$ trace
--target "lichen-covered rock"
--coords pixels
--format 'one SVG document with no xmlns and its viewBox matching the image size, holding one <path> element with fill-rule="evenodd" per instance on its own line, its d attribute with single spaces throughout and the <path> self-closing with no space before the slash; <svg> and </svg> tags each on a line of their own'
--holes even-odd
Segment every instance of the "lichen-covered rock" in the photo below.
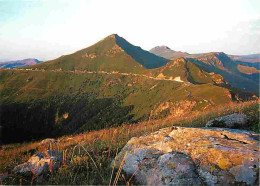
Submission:
<svg viewBox="0 0 260 186">
<path fill-rule="evenodd" d="M 233 128 L 238 128 L 245 127 L 248 123 L 248 117 L 244 114 L 239 114 L 235 113 L 233 114 L 224 116 L 213 119 L 208 122 L 207 121 L 206 127 L 216 127 Z"/>
<path fill-rule="evenodd" d="M 122 162 L 122 169 L 130 176 L 134 175 L 135 180 L 138 184 L 153 185 L 198 185 L 202 184 L 207 185 L 226 185 L 239 184 L 256 185 L 260 182 L 258 181 L 259 165 L 259 140 L 259 134 L 247 131 L 231 129 L 211 128 L 189 128 L 176 127 L 172 128 L 166 128 L 152 134 L 131 139 L 113 161 L 112 166 L 119 168 Z"/>
<path fill-rule="evenodd" d="M 48 150 L 46 155 L 43 153 L 39 153 L 34 155 L 25 163 L 19 165 L 14 168 L 13 171 L 16 173 L 24 174 L 29 173 L 31 173 L 38 176 L 40 175 L 50 173 L 48 172 L 56 171 L 59 167 L 62 160 L 57 151 L 50 151 Z"/>
</svg>

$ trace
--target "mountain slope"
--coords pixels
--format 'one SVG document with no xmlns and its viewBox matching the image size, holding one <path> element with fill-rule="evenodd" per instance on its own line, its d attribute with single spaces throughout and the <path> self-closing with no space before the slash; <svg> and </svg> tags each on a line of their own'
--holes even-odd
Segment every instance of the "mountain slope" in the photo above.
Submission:
<svg viewBox="0 0 260 186">
<path fill-rule="evenodd" d="M 28 140 L 43 137 L 53 137 L 59 135 L 76 133 L 88 130 L 96 130 L 119 125 L 123 123 L 133 123 L 139 121 L 148 119 L 152 110 L 157 110 L 151 117 L 156 118 L 165 117 L 172 113 L 167 111 L 170 110 L 178 109 L 174 116 L 181 116 L 191 112 L 212 108 L 218 105 L 226 104 L 232 102 L 231 95 L 228 89 L 216 86 L 213 84 L 188 84 L 183 82 L 139 75 L 131 75 L 95 73 L 97 74 L 62 71 L 34 70 L 31 71 L 25 70 L 6 70 L 0 71 L 0 86 L 1 116 L 1 124 L 6 137 L 5 142 Z"/>
<path fill-rule="evenodd" d="M 188 56 L 189 54 L 185 52 L 175 51 L 166 46 L 157 46 L 153 48 L 149 51 L 152 53 L 158 56 L 165 57 L 163 58 L 170 59 L 175 59 Z"/>
<path fill-rule="evenodd" d="M 133 73 L 141 73 L 147 69 L 145 68 L 154 68 L 162 66 L 166 64 L 168 60 L 162 58 L 143 50 L 139 47 L 132 45 L 124 39 L 115 34 L 113 34 L 105 38 L 92 46 L 81 50 L 69 55 L 61 56 L 60 58 L 46 62 L 43 64 L 33 66 L 33 68 L 44 69 L 54 69 L 69 70 L 73 71 L 75 70 L 98 71 L 105 71 L 109 72 L 114 71 Z"/>
<path fill-rule="evenodd" d="M 30 59 L 26 59 L 13 61 L 0 62 L 0 69 L 11 68 L 9 69 L 17 68 L 21 67 L 34 65 L 39 63 L 42 62 L 37 59 L 33 58 L 28 58 Z"/>
<path fill-rule="evenodd" d="M 223 81 L 223 77 L 214 73 L 209 73 L 201 69 L 197 65 L 192 63 L 191 61 L 187 60 L 184 58 L 180 58 L 171 61 L 163 67 L 152 70 L 149 73 L 150 76 L 153 76 L 159 78 L 163 78 L 173 80 L 178 80 L 181 82 L 196 84 L 204 84 L 208 83 L 215 84 L 225 84 L 227 83 Z"/>
</svg>

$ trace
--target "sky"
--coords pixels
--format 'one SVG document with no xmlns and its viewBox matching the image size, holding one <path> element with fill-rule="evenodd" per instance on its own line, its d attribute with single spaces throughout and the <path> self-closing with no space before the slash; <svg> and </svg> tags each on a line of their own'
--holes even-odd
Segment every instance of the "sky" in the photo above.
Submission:
<svg viewBox="0 0 260 186">
<path fill-rule="evenodd" d="M 133 44 L 147 50 L 159 45 L 165 45 L 174 50 L 192 53 L 201 53 L 215 51 L 222 51 L 229 54 L 243 55 L 248 54 L 260 53 L 260 0 L 139 0 L 0 0 L 0 61 L 13 60 L 29 58 L 36 58 L 40 60 L 48 60 L 53 59 L 65 54 L 69 54 L 89 46 L 109 35 L 115 33 L 124 38 Z"/>
</svg>

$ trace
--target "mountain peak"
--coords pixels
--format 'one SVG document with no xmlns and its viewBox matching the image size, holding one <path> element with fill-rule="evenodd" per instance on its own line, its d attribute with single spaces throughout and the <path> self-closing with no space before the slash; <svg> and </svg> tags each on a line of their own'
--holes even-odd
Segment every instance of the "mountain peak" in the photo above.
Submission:
<svg viewBox="0 0 260 186">
<path fill-rule="evenodd" d="M 150 52 L 158 56 L 165 57 L 163 58 L 170 59 L 176 59 L 181 57 L 185 57 L 190 54 L 185 52 L 175 51 L 169 48 L 168 46 L 163 45 L 161 46 L 157 46 L 151 49 Z"/>
<path fill-rule="evenodd" d="M 111 37 L 109 38 L 114 38 L 119 37 L 118 34 L 114 33 L 106 37 L 108 38 Z"/>
<path fill-rule="evenodd" d="M 169 50 L 175 52 L 175 51 L 171 49 L 167 46 L 163 45 L 159 46 L 157 46 L 151 49 L 150 51 L 155 50 Z"/>
<path fill-rule="evenodd" d="M 85 48 L 76 52 L 75 53 L 63 56 L 55 60 L 53 60 L 37 66 L 37 68 L 51 69 L 74 70 L 103 71 L 111 71 L 128 72 L 139 73 L 147 69 L 160 67 L 166 64 L 169 60 L 155 55 L 149 52 L 144 50 L 140 47 L 135 46 L 130 43 L 122 37 L 116 34 L 111 34 L 90 47 Z"/>
<path fill-rule="evenodd" d="M 40 63 L 41 61 L 37 59 L 33 58 L 29 58 L 21 60 L 8 61 L 4 62 L 0 62 L 0 69 L 7 68 L 12 68 L 10 69 L 17 68 L 27 66 L 34 65 Z"/>
</svg>

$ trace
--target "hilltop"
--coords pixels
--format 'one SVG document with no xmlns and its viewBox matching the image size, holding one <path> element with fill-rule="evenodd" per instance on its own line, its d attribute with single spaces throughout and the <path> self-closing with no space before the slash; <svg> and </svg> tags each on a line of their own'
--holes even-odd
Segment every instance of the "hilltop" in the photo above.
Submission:
<svg viewBox="0 0 260 186">
<path fill-rule="evenodd" d="M 175 59 L 188 56 L 189 54 L 187 52 L 175 51 L 166 46 L 157 46 L 155 47 L 150 50 L 149 51 L 154 54 L 158 56 L 164 57 L 164 58 L 172 60 Z"/>
<path fill-rule="evenodd" d="M 33 58 L 29 58 L 27 59 L 20 60 L 10 61 L 0 62 L 0 69 L 10 68 L 10 69 L 22 67 L 34 65 L 39 63 L 43 61 L 39 61 L 38 59 Z"/>
</svg>

